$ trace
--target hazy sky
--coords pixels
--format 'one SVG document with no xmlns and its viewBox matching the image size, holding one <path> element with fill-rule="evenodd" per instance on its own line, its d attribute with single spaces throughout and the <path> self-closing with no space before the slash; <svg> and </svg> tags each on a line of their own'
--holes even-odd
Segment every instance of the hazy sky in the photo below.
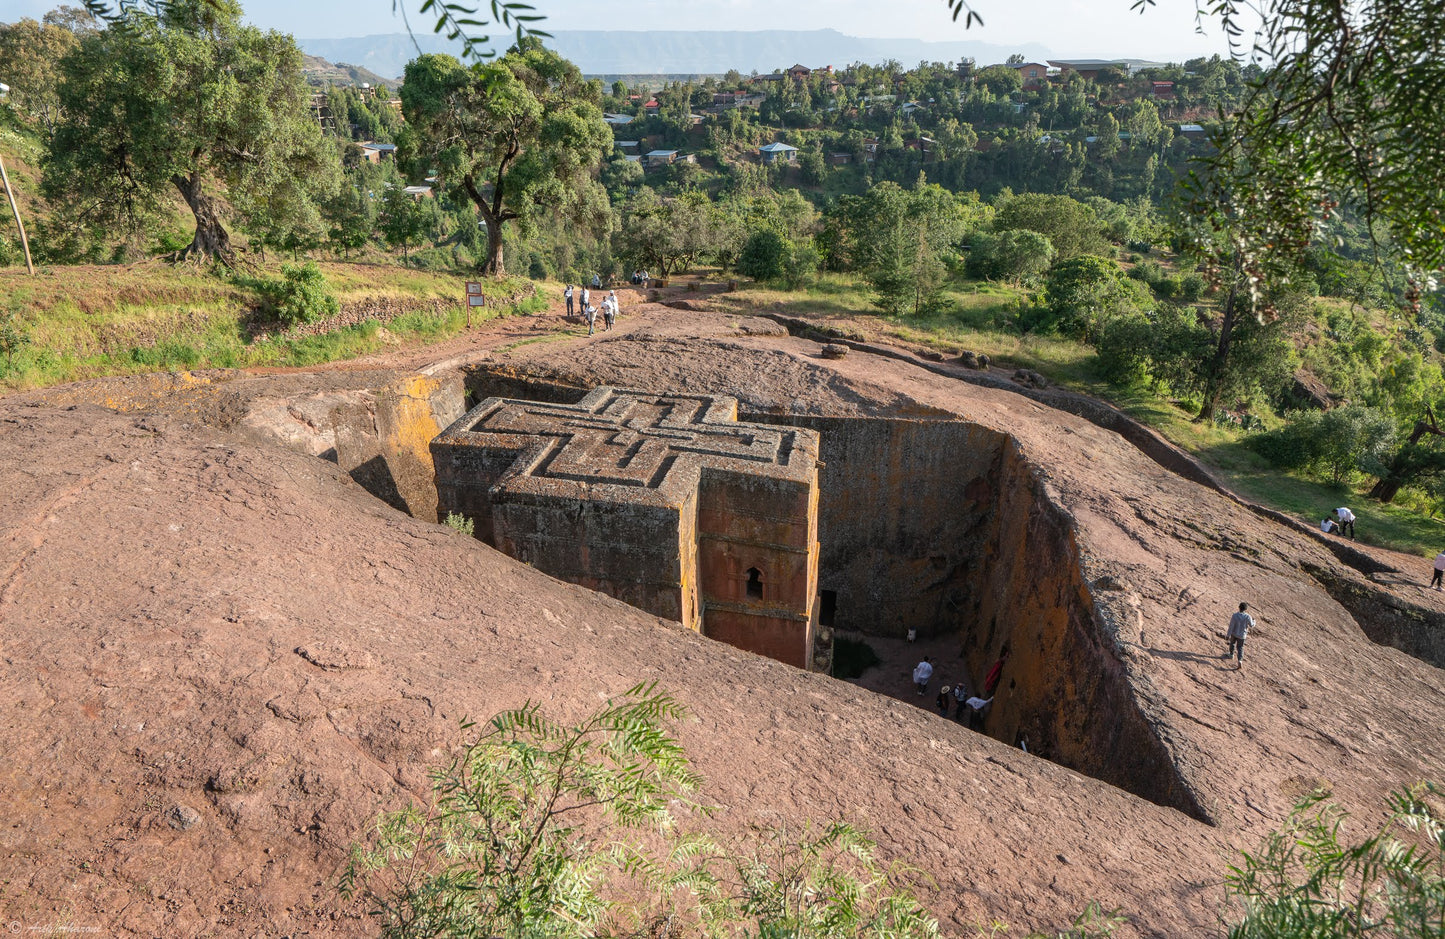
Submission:
<svg viewBox="0 0 1445 939">
<path fill-rule="evenodd" d="M 975 0 L 974 6 L 984 17 L 985 25 L 968 30 L 950 20 L 944 0 L 668 0 L 532 0 L 552 29 L 813 29 L 830 27 L 853 36 L 884 38 L 903 37 L 931 40 L 973 39 L 998 44 L 1038 42 L 1064 57 L 1129 56 L 1177 60 L 1228 51 L 1223 35 L 1212 21 L 1205 36 L 1195 34 L 1195 0 L 1162 0 L 1142 14 L 1130 11 L 1131 0 Z M 242 0 L 249 21 L 307 38 L 337 38 L 402 31 L 401 15 L 393 15 L 391 0 Z M 58 0 L 2 0 L 0 18 L 39 17 Z M 431 28 L 414 12 L 421 0 L 407 0 L 414 27 Z"/>
</svg>

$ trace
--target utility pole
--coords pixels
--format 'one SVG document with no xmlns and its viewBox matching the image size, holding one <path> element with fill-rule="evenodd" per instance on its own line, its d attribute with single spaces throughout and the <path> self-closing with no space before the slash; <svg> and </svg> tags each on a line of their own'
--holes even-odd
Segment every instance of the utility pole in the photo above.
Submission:
<svg viewBox="0 0 1445 939">
<path fill-rule="evenodd" d="M 0 183 L 2 183 L 18 228 L 28 273 L 33 277 L 35 273 L 28 245 L 28 241 L 13 190 L 10 185 L 3 161 L 3 157 L 0 157 Z M 0 96 L 7 96 L 10 90 L 9 86 L 0 81 Z"/>
<path fill-rule="evenodd" d="M 0 156 L 0 181 L 3 185 L 18 228 L 28 273 L 33 276 L 35 272 L 28 245 L 28 241 L 13 190 L 10 185 L 3 161 L 3 156 Z"/>
</svg>

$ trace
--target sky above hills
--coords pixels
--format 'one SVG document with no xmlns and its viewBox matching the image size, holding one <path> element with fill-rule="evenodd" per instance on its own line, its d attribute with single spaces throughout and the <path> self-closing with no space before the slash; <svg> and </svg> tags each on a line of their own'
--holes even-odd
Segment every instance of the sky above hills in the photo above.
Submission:
<svg viewBox="0 0 1445 939">
<path fill-rule="evenodd" d="M 974 40 L 996 45 L 1042 46 L 1063 57 L 1130 57 L 1180 60 L 1202 55 L 1227 54 L 1227 44 L 1218 25 L 1209 20 L 1203 36 L 1195 31 L 1195 0 L 1160 0 L 1142 14 L 1130 10 L 1131 0 L 973 0 L 986 25 L 968 30 L 951 20 L 944 0 L 764 0 L 532 0 L 550 28 L 564 30 L 813 30 L 830 27 L 851 36 L 948 40 Z M 405 27 L 391 0 L 242 0 L 249 20 L 259 26 L 289 32 L 301 38 L 337 38 L 401 32 Z M 6 0 L 0 19 L 38 18 L 59 0 Z M 416 13 L 421 0 L 405 0 L 413 29 L 430 32 L 428 20 Z"/>
</svg>

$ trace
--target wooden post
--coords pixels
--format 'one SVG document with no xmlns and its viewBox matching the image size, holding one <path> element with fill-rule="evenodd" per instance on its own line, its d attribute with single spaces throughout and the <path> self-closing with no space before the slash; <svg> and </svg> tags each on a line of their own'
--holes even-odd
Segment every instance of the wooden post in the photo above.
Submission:
<svg viewBox="0 0 1445 939">
<path fill-rule="evenodd" d="M 10 186 L 3 162 L 3 157 L 0 157 L 0 182 L 3 182 L 4 188 L 18 228 L 28 272 L 32 277 L 35 273 L 28 245 L 28 240 L 26 235 L 13 191 Z"/>
</svg>

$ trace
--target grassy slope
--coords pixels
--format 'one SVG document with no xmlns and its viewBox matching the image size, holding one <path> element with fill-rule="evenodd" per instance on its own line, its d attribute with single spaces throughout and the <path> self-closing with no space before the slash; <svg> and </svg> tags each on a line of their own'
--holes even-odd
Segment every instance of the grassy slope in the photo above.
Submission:
<svg viewBox="0 0 1445 939">
<path fill-rule="evenodd" d="M 1356 514 L 1359 540 L 1431 558 L 1445 546 L 1445 521 L 1422 514 L 1403 492 L 1396 505 L 1383 505 L 1365 497 L 1363 488 L 1331 485 L 1276 470 L 1246 445 L 1243 433 L 1211 423 L 1192 423 L 1193 410 L 1155 396 L 1144 389 L 1120 389 L 1101 380 L 1094 369 L 1094 352 L 1080 343 L 1049 337 L 1021 336 L 1003 328 L 1026 292 L 1003 285 L 971 284 L 950 293 L 956 312 L 931 316 L 890 319 L 877 316 L 865 285 L 838 275 L 823 275 L 817 286 L 795 293 L 754 285 L 723 297 L 723 303 L 773 310 L 786 315 L 825 319 L 881 337 L 893 337 L 951 352 L 964 349 L 988 354 L 999 366 L 1033 368 L 1058 385 L 1109 401 L 1197 457 L 1238 494 L 1314 525 L 1336 506 L 1349 505 Z"/>
<path fill-rule="evenodd" d="M 363 301 L 390 300 L 417 309 L 387 324 L 385 334 L 374 320 L 316 336 L 276 336 L 252 341 L 252 334 L 269 326 L 256 311 L 263 306 L 257 291 L 198 270 L 150 262 L 127 266 L 87 266 L 44 268 L 34 279 L 25 275 L 23 267 L 0 270 L 0 309 L 18 309 L 29 341 L 9 366 L 0 358 L 0 391 L 41 386 L 87 378 L 167 369 L 304 365 L 362 355 L 409 338 L 437 340 L 461 330 L 465 322 L 461 277 L 409 270 L 391 264 L 319 264 L 344 310 Z M 520 281 L 487 285 L 500 296 L 517 291 Z"/>
</svg>

